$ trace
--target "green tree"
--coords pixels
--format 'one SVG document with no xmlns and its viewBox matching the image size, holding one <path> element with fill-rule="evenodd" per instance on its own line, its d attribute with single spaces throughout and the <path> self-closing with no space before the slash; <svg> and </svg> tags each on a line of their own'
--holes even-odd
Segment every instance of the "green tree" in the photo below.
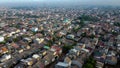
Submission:
<svg viewBox="0 0 120 68">
<path fill-rule="evenodd" d="M 94 37 L 95 39 L 95 35 L 91 34 L 93 35 L 88 36 L 93 39 Z"/>
<path fill-rule="evenodd" d="M 71 48 L 72 50 L 73 46 L 71 45 L 66 45 L 62 47 L 63 53 L 68 53 Z"/>
<path fill-rule="evenodd" d="M 88 21 L 96 21 L 100 20 L 96 17 L 91 16 L 83 14 L 82 16 L 78 17 L 78 19 Z"/>
<path fill-rule="evenodd" d="M 83 68 L 94 68 L 92 64 L 91 63 L 87 63 Z"/>
<path fill-rule="evenodd" d="M 82 67 L 85 68 L 95 68 L 96 62 L 91 56 L 88 60 L 87 58 L 86 64 Z"/>
<path fill-rule="evenodd" d="M 119 26 L 120 28 L 120 23 L 119 22 L 115 22 L 114 24 L 115 26 Z"/>
<path fill-rule="evenodd" d="M 4 42 L 0 42 L 0 44 L 6 44 L 6 41 L 2 41 Z"/>
<path fill-rule="evenodd" d="M 80 23 L 81 26 L 84 26 L 85 22 L 84 24 L 84 19 L 82 19 Z"/>
<path fill-rule="evenodd" d="M 86 37 L 86 32 L 85 32 L 81 34 L 82 37 Z"/>
<path fill-rule="evenodd" d="M 52 40 L 49 40 L 46 45 L 50 47 L 52 46 L 53 42 Z"/>
<path fill-rule="evenodd" d="M 19 41 L 19 38 L 14 38 L 13 41 L 15 42 Z"/>
</svg>

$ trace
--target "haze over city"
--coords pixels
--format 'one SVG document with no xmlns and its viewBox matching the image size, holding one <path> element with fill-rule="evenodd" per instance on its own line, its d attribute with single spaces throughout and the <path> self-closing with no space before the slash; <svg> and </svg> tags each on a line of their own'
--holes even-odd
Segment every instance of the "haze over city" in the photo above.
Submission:
<svg viewBox="0 0 120 68">
<path fill-rule="evenodd" d="M 120 6 L 120 0 L 0 0 L 0 5 L 3 6 L 32 6 L 37 5 L 38 6 L 46 4 L 49 5 L 55 5 L 53 6 L 60 5 L 58 6 L 63 5 L 72 5 L 70 6 L 79 5 L 98 5 L 103 6 L 101 5 L 106 6 Z"/>
</svg>

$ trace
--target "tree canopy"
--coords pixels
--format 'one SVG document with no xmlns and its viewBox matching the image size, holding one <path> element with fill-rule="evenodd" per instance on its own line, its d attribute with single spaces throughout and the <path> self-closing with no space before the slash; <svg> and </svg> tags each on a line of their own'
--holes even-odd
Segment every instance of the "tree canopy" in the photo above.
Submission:
<svg viewBox="0 0 120 68">
<path fill-rule="evenodd" d="M 86 62 L 86 64 L 82 67 L 85 68 L 95 68 L 96 62 L 91 56 Z"/>
</svg>

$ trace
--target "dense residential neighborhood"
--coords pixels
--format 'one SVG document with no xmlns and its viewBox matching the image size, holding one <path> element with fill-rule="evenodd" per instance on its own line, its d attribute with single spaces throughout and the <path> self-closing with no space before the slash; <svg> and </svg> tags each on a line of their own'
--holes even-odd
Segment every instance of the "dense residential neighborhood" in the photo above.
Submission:
<svg viewBox="0 0 120 68">
<path fill-rule="evenodd" d="M 85 9 L 65 8 L 43 8 L 29 9 L 21 8 L 0 8 L 0 68 L 119 68 L 120 66 L 120 14 L 120 8 L 111 8 L 107 9 L 103 7 L 104 8 L 97 8 L 91 7 L 93 8 Z"/>
</svg>

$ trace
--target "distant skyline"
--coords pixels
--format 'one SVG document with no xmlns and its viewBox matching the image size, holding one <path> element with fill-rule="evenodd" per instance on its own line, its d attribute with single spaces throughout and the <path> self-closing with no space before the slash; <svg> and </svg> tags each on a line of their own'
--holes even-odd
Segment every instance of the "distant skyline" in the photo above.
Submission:
<svg viewBox="0 0 120 68">
<path fill-rule="evenodd" d="M 59 5 L 59 4 L 63 4 L 76 5 L 107 5 L 116 6 L 120 6 L 120 0 L 0 0 L 0 6 L 9 5 L 10 5 L 15 6 L 16 4 L 17 2 L 17 5 L 21 5 L 22 3 L 25 4 L 29 4 L 30 2 L 31 6 L 33 2 L 33 6 L 35 4 L 41 4 L 45 3 L 48 4 L 52 4 L 53 3 Z M 14 5 L 14 4 L 15 4 L 15 5 Z"/>
</svg>

